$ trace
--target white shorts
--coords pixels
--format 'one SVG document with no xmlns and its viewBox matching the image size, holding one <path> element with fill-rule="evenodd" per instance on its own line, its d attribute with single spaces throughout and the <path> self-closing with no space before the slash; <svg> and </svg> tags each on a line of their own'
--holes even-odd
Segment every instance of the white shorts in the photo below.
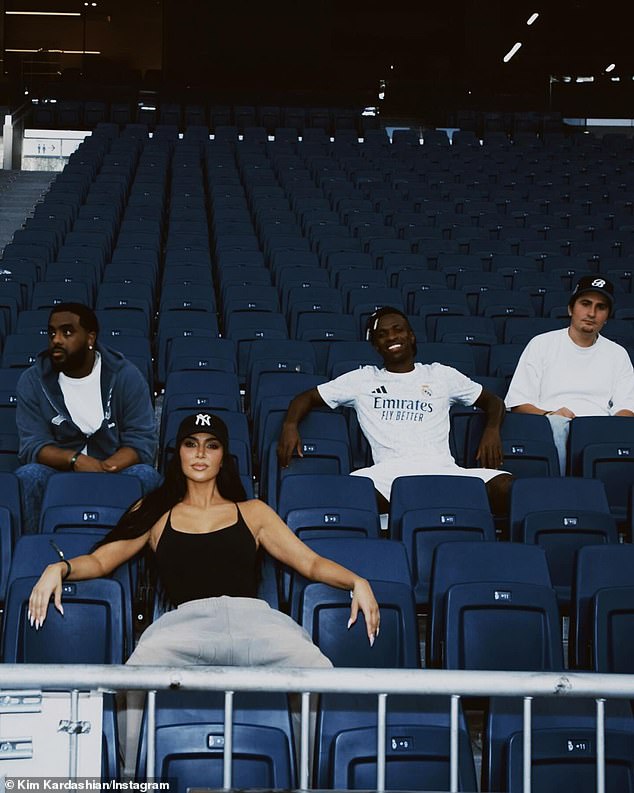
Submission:
<svg viewBox="0 0 634 793">
<path fill-rule="evenodd" d="M 463 468 L 454 463 L 448 463 L 444 462 L 440 465 L 418 460 L 390 460 L 351 472 L 352 476 L 363 476 L 372 479 L 375 488 L 389 503 L 392 484 L 395 478 L 403 476 L 422 475 L 438 475 L 467 476 L 481 479 L 485 483 L 497 476 L 510 473 L 502 470 L 483 468 Z"/>
</svg>

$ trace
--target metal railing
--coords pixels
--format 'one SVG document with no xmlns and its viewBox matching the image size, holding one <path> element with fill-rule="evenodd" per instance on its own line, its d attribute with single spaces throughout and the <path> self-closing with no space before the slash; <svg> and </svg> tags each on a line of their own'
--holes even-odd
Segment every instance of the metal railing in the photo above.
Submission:
<svg viewBox="0 0 634 793">
<path fill-rule="evenodd" d="M 25 689 L 111 692 L 129 690 L 147 691 L 147 779 L 154 778 L 155 746 L 155 697 L 157 691 L 178 690 L 225 691 L 223 789 L 232 788 L 231 754 L 232 745 L 233 693 L 242 691 L 301 693 L 301 718 L 299 780 L 301 790 L 309 789 L 309 693 L 377 694 L 377 762 L 376 791 L 385 791 L 386 725 L 386 700 L 389 695 L 447 695 L 450 714 L 450 793 L 458 792 L 458 759 L 459 705 L 461 697 L 522 697 L 524 702 L 523 719 L 523 792 L 531 793 L 531 704 L 534 697 L 595 699 L 596 705 L 596 793 L 605 793 L 605 699 L 634 699 L 634 676 L 579 672 L 575 673 L 431 670 L 377 669 L 304 669 L 241 667 L 180 667 L 97 665 L 70 665 L 50 666 L 3 663 L 0 667 L 0 689 Z"/>
</svg>

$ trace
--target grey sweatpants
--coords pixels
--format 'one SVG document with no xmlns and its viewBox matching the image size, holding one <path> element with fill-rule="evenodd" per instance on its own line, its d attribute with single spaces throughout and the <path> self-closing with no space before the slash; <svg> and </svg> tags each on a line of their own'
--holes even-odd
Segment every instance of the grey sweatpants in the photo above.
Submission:
<svg viewBox="0 0 634 793">
<path fill-rule="evenodd" d="M 161 665 L 176 666 L 199 665 L 234 666 L 275 666 L 321 668 L 329 668 L 333 665 L 312 641 L 308 633 L 292 619 L 260 599 L 221 596 L 188 602 L 164 614 L 145 630 L 127 663 L 137 665 Z M 145 693 L 132 690 L 127 696 L 125 733 L 124 773 L 129 776 L 134 772 Z"/>
</svg>

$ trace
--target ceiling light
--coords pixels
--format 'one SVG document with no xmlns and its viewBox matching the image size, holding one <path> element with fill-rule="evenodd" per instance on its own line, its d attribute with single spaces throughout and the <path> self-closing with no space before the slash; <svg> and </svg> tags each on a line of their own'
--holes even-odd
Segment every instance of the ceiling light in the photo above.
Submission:
<svg viewBox="0 0 634 793">
<path fill-rule="evenodd" d="M 508 63 L 511 59 L 522 46 L 522 42 L 516 42 L 510 50 L 506 54 L 503 59 L 504 63 Z"/>
</svg>

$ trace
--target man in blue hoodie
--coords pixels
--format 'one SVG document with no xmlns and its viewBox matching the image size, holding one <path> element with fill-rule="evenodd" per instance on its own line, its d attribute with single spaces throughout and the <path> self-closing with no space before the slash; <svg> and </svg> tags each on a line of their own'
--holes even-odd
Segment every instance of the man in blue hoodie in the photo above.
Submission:
<svg viewBox="0 0 634 793">
<path fill-rule="evenodd" d="M 62 303 L 51 311 L 48 325 L 49 343 L 36 362 L 20 376 L 17 388 L 17 425 L 20 439 L 19 458 L 23 465 L 15 471 L 21 486 L 23 520 L 23 533 L 37 532 L 41 504 L 47 481 L 55 471 L 123 473 L 138 476 L 145 492 L 157 487 L 161 479 L 154 465 L 157 443 L 154 414 L 148 385 L 139 369 L 120 353 L 97 343 L 98 321 L 92 309 L 80 303 Z"/>
</svg>

